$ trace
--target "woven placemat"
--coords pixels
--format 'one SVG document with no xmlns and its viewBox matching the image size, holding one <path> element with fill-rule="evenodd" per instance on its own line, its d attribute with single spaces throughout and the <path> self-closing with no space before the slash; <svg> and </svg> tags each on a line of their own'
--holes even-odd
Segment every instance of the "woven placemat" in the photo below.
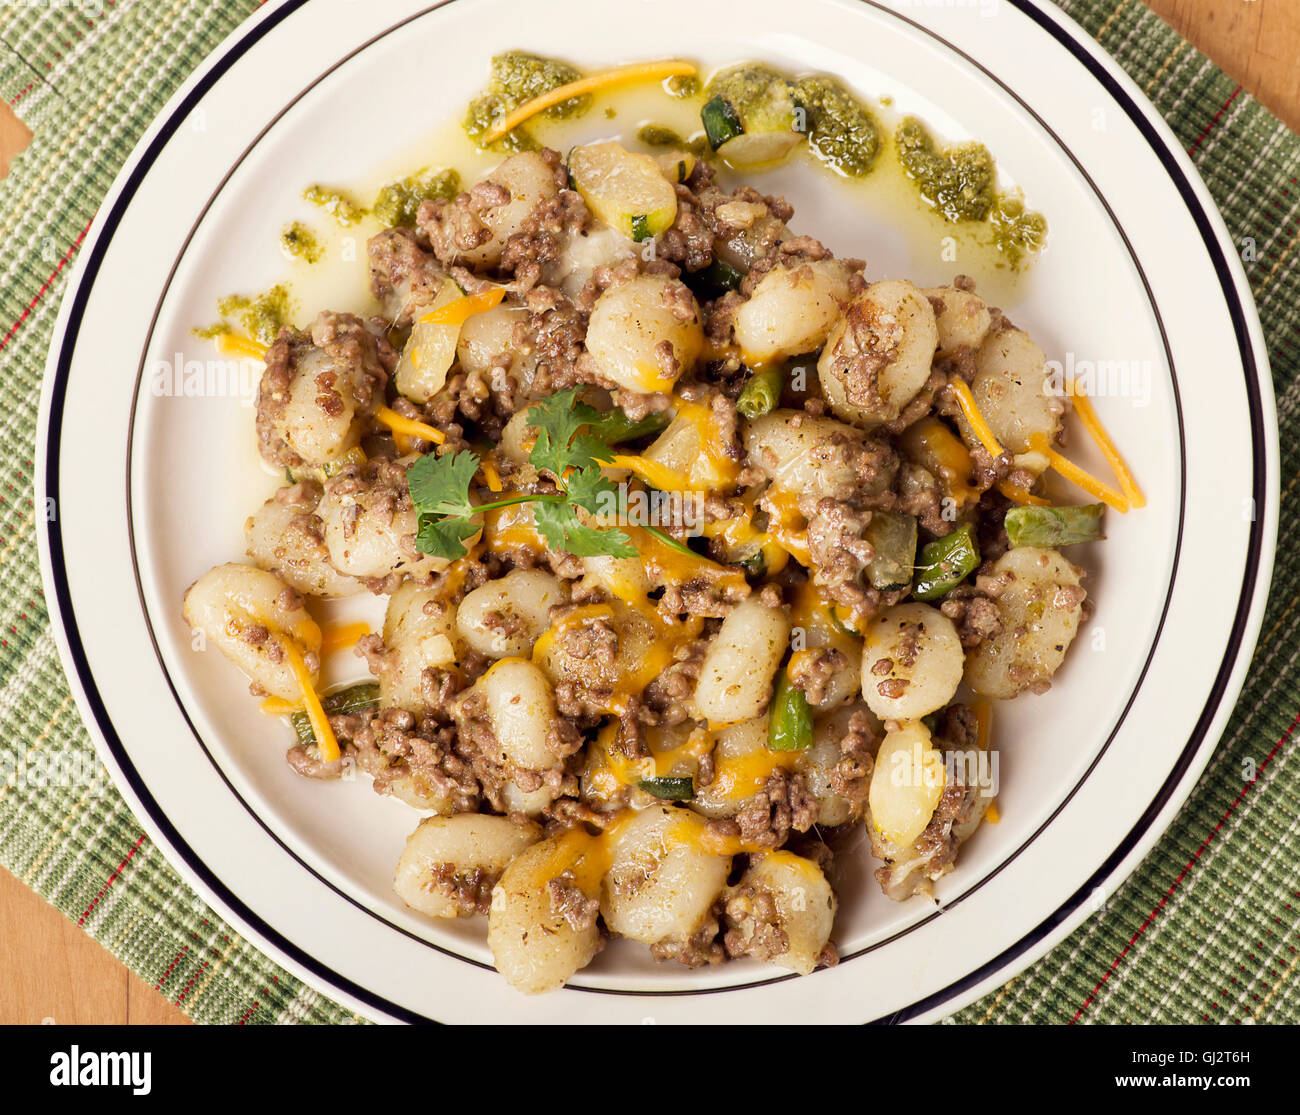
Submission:
<svg viewBox="0 0 1300 1115">
<path fill-rule="evenodd" d="M 0 748 L 0 860 L 198 1022 L 351 1022 L 357 1016 L 302 985 L 222 923 L 164 861 L 97 763 L 60 668 L 41 589 L 32 494 L 32 454 L 41 381 L 56 312 L 72 262 L 100 201 L 137 139 L 177 86 L 258 5 L 250 0 L 106 0 L 100 5 L 6 5 L 0 9 L 0 92 L 35 135 L 0 187 Z M 1300 850 L 1300 774 L 1291 737 L 1300 719 L 1300 559 L 1289 549 L 1280 555 L 1268 611 L 1246 689 L 1221 745 L 1184 810 L 1132 878 L 1066 942 L 995 993 L 953 1017 L 958 1022 L 1300 1022 Z M 1300 425 L 1300 140 L 1137 0 L 1058 0 L 1129 72 L 1166 117 L 1199 167 L 1243 252 L 1272 359 L 1282 443 L 1281 537 L 1297 529 Z"/>
</svg>

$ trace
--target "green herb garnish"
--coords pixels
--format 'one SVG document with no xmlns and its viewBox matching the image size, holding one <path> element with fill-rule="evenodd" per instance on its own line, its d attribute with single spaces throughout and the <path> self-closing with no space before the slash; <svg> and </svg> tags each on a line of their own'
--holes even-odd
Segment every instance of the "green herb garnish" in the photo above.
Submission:
<svg viewBox="0 0 1300 1115">
<path fill-rule="evenodd" d="M 522 493 L 484 504 L 473 504 L 469 491 L 480 463 L 477 455 L 468 451 L 426 456 L 408 469 L 407 484 L 418 513 L 417 549 L 424 553 L 453 560 L 468 553 L 463 542 L 478 531 L 472 517 L 498 508 L 527 502 L 533 504 L 534 518 L 539 532 L 553 548 L 582 556 L 636 557 L 637 552 L 628 535 L 619 529 L 587 525 L 578 517 L 579 510 L 595 515 L 617 505 L 617 487 L 600 473 L 602 463 L 614 456 L 608 443 L 590 432 L 605 416 L 576 398 L 580 388 L 575 387 L 557 393 L 528 409 L 528 424 L 538 431 L 529 461 L 561 489 L 554 493 Z"/>
</svg>

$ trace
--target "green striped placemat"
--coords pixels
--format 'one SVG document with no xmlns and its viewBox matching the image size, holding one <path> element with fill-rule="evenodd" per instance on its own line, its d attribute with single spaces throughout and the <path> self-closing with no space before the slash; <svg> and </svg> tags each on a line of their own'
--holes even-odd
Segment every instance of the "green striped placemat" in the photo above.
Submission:
<svg viewBox="0 0 1300 1115">
<path fill-rule="evenodd" d="M 0 860 L 198 1022 L 357 1022 L 354 1014 L 312 991 L 247 944 L 196 897 L 147 838 L 97 762 L 61 672 L 41 589 L 32 494 L 33 441 L 43 367 L 66 275 L 98 205 L 137 139 L 177 86 L 257 5 L 250 0 L 88 0 L 81 4 L 0 6 L 0 94 L 35 132 L 32 143 L 0 185 L 0 760 Z M 1067 941 L 1006 986 L 953 1017 L 958 1022 L 1300 1022 L 1300 851 L 1300 772 L 1291 739 L 1300 717 L 1300 557 L 1286 549 L 1279 558 L 1269 609 L 1245 691 L 1221 746 L 1184 810 L 1132 878 Z M 1300 423 L 1300 140 L 1137 0 L 1058 0 L 1129 72 L 1163 113 L 1197 163 L 1243 252 L 1272 358 L 1282 443 L 1281 537 L 1297 529 Z M 37 786 L 36 769 L 72 771 L 74 776 Z"/>
</svg>

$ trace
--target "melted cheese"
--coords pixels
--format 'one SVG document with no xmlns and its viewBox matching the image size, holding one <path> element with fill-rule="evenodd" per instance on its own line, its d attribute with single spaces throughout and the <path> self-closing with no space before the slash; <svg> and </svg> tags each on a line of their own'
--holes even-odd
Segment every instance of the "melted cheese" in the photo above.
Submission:
<svg viewBox="0 0 1300 1115">
<path fill-rule="evenodd" d="M 371 628 L 367 623 L 361 622 L 333 625 L 326 626 L 322 631 L 321 645 L 320 650 L 323 655 L 354 646 L 362 637 L 371 633 Z"/>
<path fill-rule="evenodd" d="M 708 788 L 709 796 L 714 799 L 729 802 L 743 801 L 761 791 L 776 769 L 794 770 L 800 752 L 792 751 L 772 751 L 765 747 L 760 747 L 748 754 L 732 756 L 716 756 L 714 778 Z"/>
<path fill-rule="evenodd" d="M 928 417 L 916 423 L 905 432 L 901 441 L 902 447 L 909 458 L 926 469 L 943 484 L 947 496 L 955 500 L 959 505 L 968 503 L 979 498 L 979 491 L 969 483 L 972 467 L 970 453 L 961 441 L 943 422 L 933 417 Z"/>
<path fill-rule="evenodd" d="M 756 550 L 762 553 L 766 576 L 780 572 L 786 566 L 790 555 L 771 533 L 759 530 L 753 525 L 754 497 L 748 496 L 743 499 L 741 513 L 730 519 L 709 522 L 703 526 L 701 533 L 710 540 L 720 540 L 726 548 L 727 556 L 736 557 L 747 550 Z"/>
<path fill-rule="evenodd" d="M 514 549 L 526 549 L 539 556 L 547 551 L 547 544 L 538 531 L 526 504 L 514 504 L 484 513 L 484 539 L 488 550 L 494 553 L 502 554 Z"/>
<path fill-rule="evenodd" d="M 812 562 L 808 546 L 807 531 L 807 522 L 797 505 L 797 497 L 793 494 L 771 487 L 763 496 L 760 502 L 769 513 L 769 533 L 788 554 L 806 568 L 811 568 Z"/>
<path fill-rule="evenodd" d="M 235 333 L 220 333 L 215 339 L 215 343 L 218 350 L 222 355 L 237 356 L 264 361 L 269 347 L 250 338 Z"/>
</svg>

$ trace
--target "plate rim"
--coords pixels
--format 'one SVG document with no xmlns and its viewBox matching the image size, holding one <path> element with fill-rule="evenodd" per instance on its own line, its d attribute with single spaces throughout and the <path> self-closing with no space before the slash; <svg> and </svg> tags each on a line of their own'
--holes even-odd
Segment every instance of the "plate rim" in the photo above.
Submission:
<svg viewBox="0 0 1300 1115">
<path fill-rule="evenodd" d="M 1088 895 L 1117 888 L 1168 826 L 1155 823 L 1162 812 L 1172 813 L 1184 802 L 1220 736 L 1222 725 L 1232 710 L 1261 621 L 1274 554 L 1271 537 L 1276 531 L 1277 439 L 1271 388 L 1265 377 L 1268 361 L 1258 320 L 1239 259 L 1224 250 L 1228 230 L 1198 174 L 1157 112 L 1113 60 L 1087 39 L 1085 31 L 1044 0 L 1008 0 L 1071 53 L 1121 107 L 1164 166 L 1202 236 L 1232 320 L 1245 377 L 1251 423 L 1253 480 L 1256 508 L 1231 634 L 1201 715 L 1160 790 L 1117 847 L 1077 891 L 1040 924 L 972 972 L 876 1022 L 901 1022 L 956 1009 L 988 982 L 1007 979 L 1061 939 L 1088 912 L 1081 908 Z M 76 627 L 67 583 L 54 575 L 62 565 L 61 527 L 47 519 L 37 531 L 52 626 L 68 680 L 97 748 L 150 835 L 191 885 L 255 945 L 315 988 L 366 1013 L 408 1021 L 431 1020 L 372 993 L 310 957 L 252 911 L 189 849 L 134 769 L 98 693 Z M 36 493 L 57 496 L 58 426 L 53 421 L 84 306 L 103 255 L 142 178 L 185 117 L 230 65 L 306 0 L 282 0 L 234 30 L 169 101 L 123 165 L 101 209 L 109 212 L 96 226 L 65 291 L 45 371 L 37 443 Z M 321 71 L 312 85 L 390 31 L 451 2 L 439 0 L 407 15 Z M 1001 85 L 984 66 L 916 20 L 890 6 L 864 0 L 943 43 Z M 279 110 L 267 128 L 305 93 L 305 89 Z M 1053 130 L 1016 97 L 1046 131 Z"/>
</svg>

